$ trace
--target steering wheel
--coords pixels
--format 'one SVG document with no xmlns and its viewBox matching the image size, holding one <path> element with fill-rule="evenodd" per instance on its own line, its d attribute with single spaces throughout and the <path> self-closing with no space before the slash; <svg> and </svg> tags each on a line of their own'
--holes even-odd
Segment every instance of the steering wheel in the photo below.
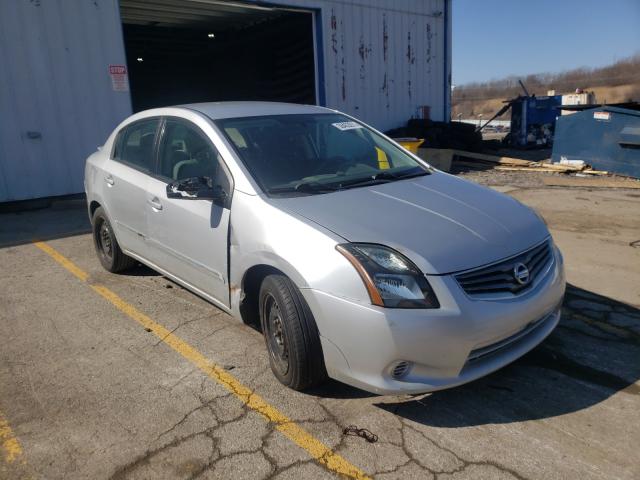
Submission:
<svg viewBox="0 0 640 480">
<path fill-rule="evenodd" d="M 330 166 L 335 165 L 342 165 L 342 171 L 352 164 L 346 157 L 342 156 L 334 156 L 326 159 L 318 165 L 314 171 L 314 174 L 331 173 L 337 173 L 337 171 L 326 171 Z"/>
</svg>

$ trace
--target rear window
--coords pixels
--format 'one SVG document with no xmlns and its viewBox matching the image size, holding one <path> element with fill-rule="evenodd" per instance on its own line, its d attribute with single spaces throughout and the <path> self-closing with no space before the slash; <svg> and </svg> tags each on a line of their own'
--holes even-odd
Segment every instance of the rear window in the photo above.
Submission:
<svg viewBox="0 0 640 480">
<path fill-rule="evenodd" d="M 148 172 L 153 171 L 154 155 L 154 145 L 156 133 L 160 119 L 150 119 L 137 122 L 124 128 L 119 134 L 114 151 L 113 159 L 121 162 L 138 169 Z"/>
</svg>

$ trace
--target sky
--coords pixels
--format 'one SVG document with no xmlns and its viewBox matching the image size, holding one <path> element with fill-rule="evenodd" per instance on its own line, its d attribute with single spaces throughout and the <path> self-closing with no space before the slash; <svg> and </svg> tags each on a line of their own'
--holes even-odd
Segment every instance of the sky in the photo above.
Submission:
<svg viewBox="0 0 640 480">
<path fill-rule="evenodd" d="M 453 0 L 453 52 L 452 77 L 454 85 L 500 78 L 507 76 L 549 72 L 553 73 L 579 67 L 594 67 L 608 65 L 618 60 L 640 52 L 640 0 Z"/>
</svg>

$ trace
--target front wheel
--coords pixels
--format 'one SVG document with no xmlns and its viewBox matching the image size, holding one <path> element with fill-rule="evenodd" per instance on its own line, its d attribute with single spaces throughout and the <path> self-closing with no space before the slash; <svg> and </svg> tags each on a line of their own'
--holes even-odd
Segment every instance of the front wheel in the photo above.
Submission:
<svg viewBox="0 0 640 480">
<path fill-rule="evenodd" d="M 95 211 L 92 218 L 92 224 L 94 244 L 98 257 L 103 267 L 110 272 L 115 273 L 133 267 L 136 263 L 136 261 L 122 252 L 117 241 L 111 225 L 102 207 L 98 207 Z"/>
<path fill-rule="evenodd" d="M 309 308 L 297 287 L 285 275 L 274 274 L 266 277 L 261 286 L 259 299 L 261 324 L 268 351 L 271 369 L 280 382 L 295 390 L 303 390 L 318 385 L 326 379 L 326 370 L 319 335 L 315 321 Z"/>
</svg>

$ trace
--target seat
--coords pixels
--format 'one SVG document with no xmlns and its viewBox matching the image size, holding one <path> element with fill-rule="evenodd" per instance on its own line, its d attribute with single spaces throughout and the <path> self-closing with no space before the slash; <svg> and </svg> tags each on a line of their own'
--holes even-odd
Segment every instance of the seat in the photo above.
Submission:
<svg viewBox="0 0 640 480">
<path fill-rule="evenodd" d="M 301 178 L 308 173 L 308 154 L 301 144 L 305 139 L 301 136 L 296 136 L 295 132 L 281 133 L 269 129 L 252 132 L 253 143 L 252 148 L 245 152 L 251 166 L 267 185 L 277 185 Z"/>
<path fill-rule="evenodd" d="M 180 168 L 184 165 L 189 163 L 193 163 L 196 161 L 189 156 L 186 152 L 179 150 L 171 152 L 171 156 L 167 164 L 169 168 L 168 169 L 171 173 L 171 179 L 177 180 L 182 177 L 179 176 Z"/>
<path fill-rule="evenodd" d="M 174 180 L 180 180 L 194 177 L 205 176 L 203 170 L 202 166 L 196 159 L 190 159 L 179 162 L 174 168 L 175 174 Z"/>
<path fill-rule="evenodd" d="M 153 150 L 153 144 L 155 136 L 155 133 L 151 132 L 143 135 L 140 138 L 138 146 L 134 145 L 126 145 L 123 156 L 126 161 L 134 165 L 145 168 L 149 168 Z"/>
<path fill-rule="evenodd" d="M 203 146 L 197 153 L 196 151 L 193 157 L 178 163 L 175 168 L 176 180 L 195 177 L 208 177 L 214 179 L 216 178 L 218 171 L 218 167 L 221 160 L 214 151 L 207 146 Z"/>
</svg>

